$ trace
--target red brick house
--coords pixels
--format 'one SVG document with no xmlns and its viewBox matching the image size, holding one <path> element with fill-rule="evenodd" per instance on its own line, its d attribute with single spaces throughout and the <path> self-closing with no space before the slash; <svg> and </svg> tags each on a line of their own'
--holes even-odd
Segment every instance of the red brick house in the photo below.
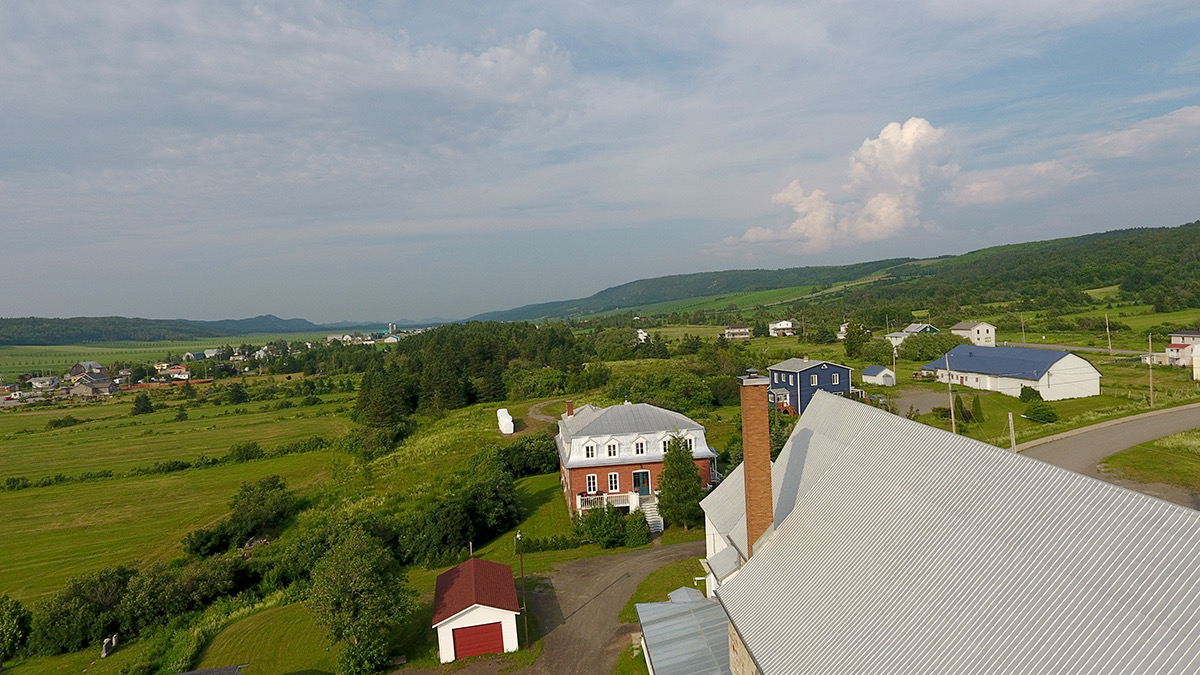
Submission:
<svg viewBox="0 0 1200 675">
<path fill-rule="evenodd" d="M 577 410 L 570 404 L 558 424 L 559 432 L 556 438 L 560 459 L 561 482 L 572 513 L 609 504 L 619 508 L 644 511 L 653 531 L 661 531 L 662 524 L 657 512 L 657 494 L 663 454 L 669 441 L 676 437 L 682 438 L 691 450 L 705 488 L 720 478 L 713 463 L 716 453 L 707 445 L 704 427 L 682 414 L 647 404 L 626 403 L 608 408 L 586 405 Z"/>
</svg>

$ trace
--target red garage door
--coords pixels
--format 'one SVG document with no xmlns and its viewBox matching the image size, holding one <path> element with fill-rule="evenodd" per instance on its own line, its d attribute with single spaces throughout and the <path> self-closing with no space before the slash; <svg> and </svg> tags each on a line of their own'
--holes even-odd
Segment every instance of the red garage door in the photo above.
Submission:
<svg viewBox="0 0 1200 675">
<path fill-rule="evenodd" d="M 503 629 L 500 622 L 454 629 L 453 634 L 456 658 L 464 658 L 483 654 L 504 653 Z"/>
</svg>

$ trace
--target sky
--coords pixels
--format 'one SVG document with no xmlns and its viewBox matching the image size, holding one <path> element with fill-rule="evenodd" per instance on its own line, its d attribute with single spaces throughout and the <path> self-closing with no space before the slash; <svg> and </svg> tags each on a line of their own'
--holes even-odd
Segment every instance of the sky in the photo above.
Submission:
<svg viewBox="0 0 1200 675">
<path fill-rule="evenodd" d="M 802 2 L 409 2 L 7 1 L 0 13 L 0 316 L 123 316 L 216 319 L 272 314 L 317 322 L 452 319 L 533 303 L 582 297 L 634 279 L 722 269 L 776 268 L 955 254 L 994 245 L 1134 227 L 1173 226 L 1200 219 L 1200 4 L 1192 0 L 961 0 Z"/>
</svg>

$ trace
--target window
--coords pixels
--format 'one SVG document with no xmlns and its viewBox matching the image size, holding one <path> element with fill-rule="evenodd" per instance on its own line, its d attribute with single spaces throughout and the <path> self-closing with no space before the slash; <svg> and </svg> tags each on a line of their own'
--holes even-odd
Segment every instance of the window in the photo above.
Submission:
<svg viewBox="0 0 1200 675">
<path fill-rule="evenodd" d="M 645 455 L 645 441 L 637 441 L 635 444 L 635 455 Z"/>
<path fill-rule="evenodd" d="M 586 477 L 586 485 L 588 493 L 595 493 L 597 490 L 597 476 L 594 474 L 588 474 Z"/>
<path fill-rule="evenodd" d="M 618 457 L 618 445 L 614 442 L 607 444 L 607 457 Z"/>
<path fill-rule="evenodd" d="M 667 452 L 670 440 L 669 438 L 662 440 L 662 448 L 663 454 Z"/>
<path fill-rule="evenodd" d="M 814 374 L 810 376 L 810 385 L 813 386 L 817 386 L 818 384 L 818 374 Z"/>
<path fill-rule="evenodd" d="M 839 383 L 839 374 L 834 372 L 831 376 L 831 384 L 834 385 L 838 385 Z"/>
<path fill-rule="evenodd" d="M 619 491 L 619 473 L 609 473 L 608 478 L 608 491 L 614 493 Z"/>
<path fill-rule="evenodd" d="M 692 437 L 688 437 L 684 439 L 686 446 L 689 451 L 693 451 L 694 447 L 694 441 Z"/>
<path fill-rule="evenodd" d="M 794 385 L 795 383 L 795 375 L 794 374 L 788 376 L 788 384 L 790 385 Z"/>
<path fill-rule="evenodd" d="M 589 445 L 585 447 L 585 458 L 594 458 L 596 453 L 596 447 L 593 445 Z"/>
</svg>

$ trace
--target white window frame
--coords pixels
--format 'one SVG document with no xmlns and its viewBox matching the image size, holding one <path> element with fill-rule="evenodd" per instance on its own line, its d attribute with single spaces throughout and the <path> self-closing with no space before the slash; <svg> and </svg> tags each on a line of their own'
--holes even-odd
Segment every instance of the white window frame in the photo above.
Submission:
<svg viewBox="0 0 1200 675">
<path fill-rule="evenodd" d="M 595 494 L 597 491 L 597 474 L 587 474 L 586 479 L 586 490 L 588 494 Z"/>
<path fill-rule="evenodd" d="M 618 444 L 614 441 L 607 444 L 607 457 L 617 457 L 619 452 Z"/>
<path fill-rule="evenodd" d="M 596 445 L 588 443 L 585 447 L 585 458 L 591 459 L 595 458 L 596 450 Z"/>
<path fill-rule="evenodd" d="M 611 493 L 617 493 L 620 491 L 619 478 L 619 473 L 613 472 L 608 474 L 608 491 Z"/>
<path fill-rule="evenodd" d="M 790 385 L 794 385 L 795 383 L 795 375 L 793 374 L 788 376 L 788 384 Z"/>
<path fill-rule="evenodd" d="M 686 446 L 689 451 L 694 451 L 694 439 L 691 437 L 685 437 L 684 439 Z"/>
<path fill-rule="evenodd" d="M 814 373 L 808 376 L 808 383 L 812 386 L 817 386 L 817 375 L 818 374 Z"/>
<path fill-rule="evenodd" d="M 837 373 L 832 373 L 831 378 L 831 384 L 834 385 L 838 385 L 839 383 L 839 374 Z"/>
<path fill-rule="evenodd" d="M 672 440 L 668 437 L 663 439 L 662 444 L 662 451 L 664 455 L 667 452 L 670 440 Z"/>
<path fill-rule="evenodd" d="M 634 449 L 635 455 L 645 455 L 646 444 L 645 441 L 636 441 L 634 445 Z"/>
</svg>

